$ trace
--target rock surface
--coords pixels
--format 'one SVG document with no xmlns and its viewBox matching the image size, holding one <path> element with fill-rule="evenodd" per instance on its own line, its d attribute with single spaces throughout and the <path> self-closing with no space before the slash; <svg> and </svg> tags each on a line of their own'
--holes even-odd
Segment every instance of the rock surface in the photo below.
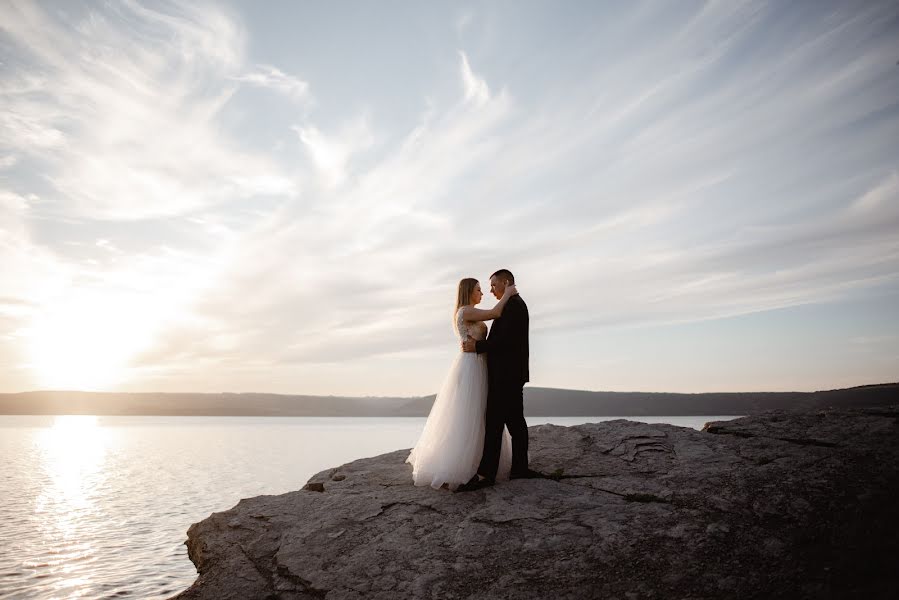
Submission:
<svg viewBox="0 0 899 600">
<path fill-rule="evenodd" d="M 243 500 L 231 510 L 215 514 L 189 528 L 187 546 L 200 577 L 178 599 L 329 598 L 618 598 L 899 598 L 895 569 L 899 562 L 899 406 L 879 408 L 802 413 L 778 412 L 707 424 L 705 431 L 620 420 L 569 427 L 545 425 L 530 428 L 532 468 L 559 476 L 556 480 L 516 480 L 477 492 L 455 493 L 412 486 L 407 449 L 360 460 L 316 474 L 302 491 Z"/>
</svg>

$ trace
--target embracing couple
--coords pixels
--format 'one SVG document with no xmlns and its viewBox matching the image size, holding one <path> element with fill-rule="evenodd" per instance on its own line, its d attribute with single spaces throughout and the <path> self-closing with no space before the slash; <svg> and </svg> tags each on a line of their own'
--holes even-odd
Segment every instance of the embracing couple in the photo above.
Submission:
<svg viewBox="0 0 899 600">
<path fill-rule="evenodd" d="M 455 359 L 441 389 L 437 395 L 421 435 L 406 461 L 412 465 L 414 485 L 461 491 L 470 491 L 493 485 L 496 480 L 543 477 L 528 468 L 528 433 L 523 411 L 523 386 L 529 380 L 528 357 L 528 336 L 529 318 L 526 304 L 518 294 L 512 273 L 504 268 L 490 276 L 490 291 L 500 301 L 490 310 L 476 308 L 483 296 L 479 282 L 471 277 L 461 280 L 458 286 L 454 324 L 462 349 Z M 488 336 L 486 323 L 489 319 L 494 321 Z"/>
</svg>

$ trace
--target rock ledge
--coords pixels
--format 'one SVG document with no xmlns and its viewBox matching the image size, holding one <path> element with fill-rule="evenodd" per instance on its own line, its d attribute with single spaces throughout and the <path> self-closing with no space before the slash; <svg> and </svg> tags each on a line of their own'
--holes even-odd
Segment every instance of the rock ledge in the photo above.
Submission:
<svg viewBox="0 0 899 600">
<path fill-rule="evenodd" d="M 899 562 L 899 405 L 879 408 L 798 413 L 780 411 L 707 425 L 703 431 L 623 420 L 567 427 L 548 425 L 531 427 L 531 467 L 558 476 L 557 480 L 515 480 L 478 492 L 457 494 L 412 486 L 406 449 L 357 461 L 316 474 L 301 491 L 245 500 L 190 527 L 186 545 L 200 576 L 178 599 L 325 598 L 619 598 L 899 598 L 894 566 Z"/>
</svg>

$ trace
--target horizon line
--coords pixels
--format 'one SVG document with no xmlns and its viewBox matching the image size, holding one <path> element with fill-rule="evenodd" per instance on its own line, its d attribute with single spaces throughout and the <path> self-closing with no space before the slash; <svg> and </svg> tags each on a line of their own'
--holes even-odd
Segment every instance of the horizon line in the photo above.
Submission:
<svg viewBox="0 0 899 600">
<path fill-rule="evenodd" d="M 232 392 L 228 391 L 212 392 L 203 392 L 181 391 L 172 392 L 152 391 L 109 391 L 58 389 L 39 389 L 13 392 L 0 392 L 0 395 L 19 395 L 44 393 L 63 394 L 67 393 L 86 394 L 177 395 L 204 395 L 208 396 L 223 395 L 262 395 L 292 397 L 301 396 L 327 398 L 366 399 L 418 399 L 436 396 L 437 392 L 428 394 L 404 396 L 394 395 L 370 395 L 360 396 L 333 394 L 288 393 L 277 392 L 249 391 Z M 856 385 L 843 388 L 818 389 L 809 391 L 790 390 L 764 391 L 752 391 L 748 390 L 732 391 L 676 392 L 629 390 L 624 391 L 606 390 L 590 390 L 570 388 L 562 388 L 546 386 L 526 386 L 525 389 L 541 389 L 571 392 L 619 394 L 669 394 L 692 395 L 727 394 L 810 394 L 899 385 L 899 381 Z"/>
</svg>

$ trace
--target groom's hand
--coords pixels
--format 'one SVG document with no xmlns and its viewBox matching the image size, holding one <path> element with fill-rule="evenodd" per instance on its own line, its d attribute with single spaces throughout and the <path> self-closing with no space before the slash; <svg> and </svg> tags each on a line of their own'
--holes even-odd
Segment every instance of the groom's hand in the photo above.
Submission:
<svg viewBox="0 0 899 600">
<path fill-rule="evenodd" d="M 476 352 L 476 342 L 470 337 L 466 337 L 466 338 L 461 344 L 463 352 Z"/>
</svg>

